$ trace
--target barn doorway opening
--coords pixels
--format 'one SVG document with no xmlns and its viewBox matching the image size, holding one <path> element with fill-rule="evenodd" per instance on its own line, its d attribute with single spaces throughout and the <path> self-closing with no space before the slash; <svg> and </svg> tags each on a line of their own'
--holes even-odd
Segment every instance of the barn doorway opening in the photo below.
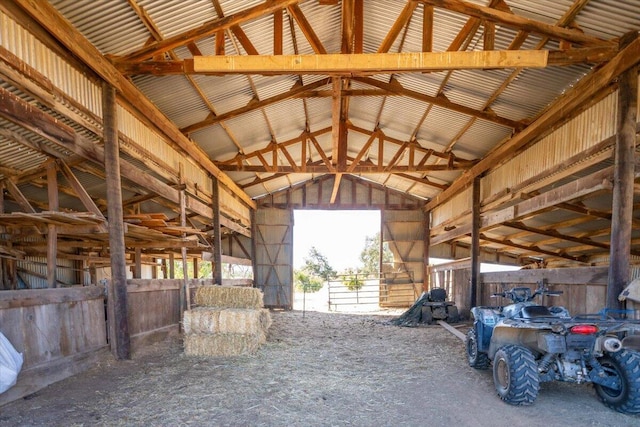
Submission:
<svg viewBox="0 0 640 427">
<path fill-rule="evenodd" d="M 294 210 L 293 247 L 294 303 L 292 307 L 296 310 L 319 311 L 330 311 L 330 286 L 332 294 L 340 286 L 358 287 L 361 280 L 363 286 L 367 277 L 379 276 L 381 216 L 380 210 Z M 323 273 L 336 276 L 329 279 L 321 277 Z M 373 305 L 369 297 L 367 305 Z M 358 301 L 363 300 L 359 294 Z M 344 297 L 352 297 L 345 293 Z"/>
</svg>

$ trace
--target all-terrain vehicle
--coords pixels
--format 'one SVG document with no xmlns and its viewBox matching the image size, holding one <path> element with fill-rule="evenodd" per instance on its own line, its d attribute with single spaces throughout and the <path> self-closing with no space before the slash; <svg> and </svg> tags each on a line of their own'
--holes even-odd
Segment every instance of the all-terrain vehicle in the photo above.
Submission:
<svg viewBox="0 0 640 427">
<path fill-rule="evenodd" d="M 448 296 L 446 290 L 442 288 L 433 288 L 426 294 L 426 298 L 422 301 L 421 314 L 421 323 L 431 324 L 435 320 L 445 320 L 450 323 L 455 323 L 459 321 L 459 313 L 454 301 L 448 301 Z"/>
<path fill-rule="evenodd" d="M 533 294 L 529 287 L 517 287 L 492 296 L 510 298 L 512 304 L 502 307 L 473 307 L 474 326 L 467 334 L 466 347 L 469 365 L 477 369 L 487 369 L 493 364 L 493 378 L 498 395 L 505 402 L 515 405 L 528 405 L 535 402 L 541 382 L 560 381 L 579 383 L 592 383 L 600 400 L 607 406 L 619 412 L 635 414 L 640 413 L 640 356 L 636 332 L 640 330 L 640 321 L 613 318 L 604 312 L 594 315 L 582 315 L 571 317 L 565 307 L 540 305 L 533 301 L 537 297 L 553 296 L 562 293 L 551 291 L 541 282 Z"/>
</svg>

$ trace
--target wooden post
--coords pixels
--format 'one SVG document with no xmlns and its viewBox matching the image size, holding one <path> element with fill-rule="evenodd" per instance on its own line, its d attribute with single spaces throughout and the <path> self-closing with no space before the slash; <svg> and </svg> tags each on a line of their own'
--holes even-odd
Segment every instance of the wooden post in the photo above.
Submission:
<svg viewBox="0 0 640 427">
<path fill-rule="evenodd" d="M 111 267 L 111 278 L 108 291 L 108 308 L 110 332 L 110 342 L 111 350 L 115 358 L 121 360 L 130 358 L 130 339 L 128 325 L 127 308 L 126 255 L 125 250 L 123 210 L 120 174 L 119 144 L 118 135 L 116 99 L 116 93 L 114 88 L 107 83 L 103 83 L 102 99 L 103 113 L 105 164 L 107 192 L 109 239 Z"/>
<path fill-rule="evenodd" d="M 480 264 L 480 246 L 479 242 L 480 226 L 480 178 L 476 177 L 473 182 L 472 191 L 472 221 L 471 244 L 471 268 L 470 291 L 470 309 L 478 305 L 478 296 Z"/>
<path fill-rule="evenodd" d="M 222 253 L 221 236 L 220 213 L 220 195 L 219 182 L 216 177 L 212 177 L 212 207 L 213 211 L 212 226 L 213 227 L 212 232 L 213 246 L 213 275 L 214 283 L 222 286 Z"/>
<path fill-rule="evenodd" d="M 57 229 L 55 224 L 48 224 L 47 229 L 47 286 L 50 288 L 56 288 L 57 286 L 56 274 L 57 266 Z M 47 166 L 48 209 L 51 211 L 56 211 L 59 209 L 59 205 L 57 175 L 57 170 L 55 162 L 49 162 Z"/>
<path fill-rule="evenodd" d="M 253 286 L 258 288 L 262 288 L 261 284 L 257 282 L 257 276 L 256 278 L 257 270 L 257 239 L 258 231 L 256 223 L 256 219 L 257 209 L 250 209 L 251 233 L 251 256 L 253 275 Z"/>
<path fill-rule="evenodd" d="M 630 278 L 629 263 L 630 259 L 633 207 L 635 163 L 634 158 L 636 132 L 638 92 L 638 69 L 637 65 L 624 73 L 619 77 L 618 108 L 616 142 L 614 150 L 614 172 L 610 250 L 610 259 L 607 288 L 607 299 L 606 306 L 610 309 L 622 309 L 622 304 L 618 299 L 618 295 L 624 290 Z M 632 41 L 625 37 L 623 43 Z M 633 38 L 637 37 L 636 31 Z"/>
<path fill-rule="evenodd" d="M 182 319 L 185 308 L 190 311 L 190 299 L 188 266 L 187 257 L 187 249 L 183 245 L 181 248 L 181 252 L 183 275 L 183 285 L 180 300 L 180 318 Z M 181 227 L 186 227 L 186 195 L 183 187 L 180 191 L 180 213 Z M 183 184 L 183 173 L 182 164 L 180 164 L 180 183 Z M 182 233 L 182 237 L 186 238 L 186 233 Z"/>
<path fill-rule="evenodd" d="M 423 291 L 427 291 L 429 288 L 429 284 L 430 276 L 429 278 L 430 248 L 430 233 L 431 213 L 431 211 L 424 212 L 424 227 L 423 246 L 423 262 L 424 266 L 423 275 Z"/>
<path fill-rule="evenodd" d="M 169 278 L 171 279 L 175 279 L 175 257 L 173 252 L 170 252 L 169 255 Z"/>
<path fill-rule="evenodd" d="M 134 266 L 133 277 L 137 279 L 141 279 L 142 277 L 142 251 L 140 247 L 136 247 L 135 250 L 135 257 Z"/>
</svg>

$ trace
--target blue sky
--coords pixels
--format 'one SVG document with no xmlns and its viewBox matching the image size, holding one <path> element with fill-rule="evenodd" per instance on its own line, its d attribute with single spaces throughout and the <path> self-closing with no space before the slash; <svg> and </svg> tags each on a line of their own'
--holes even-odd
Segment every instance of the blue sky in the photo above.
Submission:
<svg viewBox="0 0 640 427">
<path fill-rule="evenodd" d="M 314 246 L 327 258 L 331 266 L 338 271 L 351 267 L 355 268 L 360 265 L 359 256 L 365 245 L 365 238 L 376 234 L 380 229 L 380 214 L 379 210 L 355 211 L 294 210 L 294 269 L 300 269 L 304 263 L 304 258 L 308 256 L 310 247 Z"/>
</svg>

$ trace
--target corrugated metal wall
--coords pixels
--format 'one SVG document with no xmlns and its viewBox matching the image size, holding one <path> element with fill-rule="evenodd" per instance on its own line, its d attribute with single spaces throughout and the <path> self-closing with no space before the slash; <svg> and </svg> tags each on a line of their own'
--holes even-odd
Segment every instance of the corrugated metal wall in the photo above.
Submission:
<svg viewBox="0 0 640 427">
<path fill-rule="evenodd" d="M 548 170 L 560 165 L 569 158 L 579 154 L 614 135 L 616 131 L 617 101 L 618 92 L 616 91 L 548 135 L 543 138 L 530 148 L 494 170 L 482 179 L 482 200 L 490 197 L 506 189 L 517 185 Z"/>
</svg>

